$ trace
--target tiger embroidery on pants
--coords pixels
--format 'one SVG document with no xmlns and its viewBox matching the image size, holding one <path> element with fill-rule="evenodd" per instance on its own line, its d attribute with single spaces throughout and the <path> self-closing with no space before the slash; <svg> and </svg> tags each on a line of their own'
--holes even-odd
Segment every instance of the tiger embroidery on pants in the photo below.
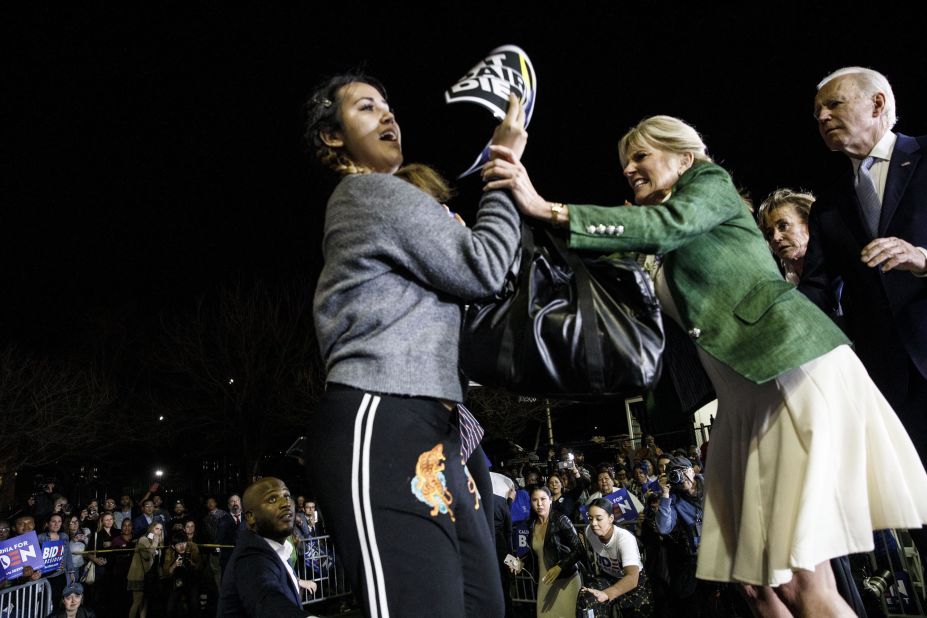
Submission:
<svg viewBox="0 0 927 618">
<path fill-rule="evenodd" d="M 473 495 L 475 501 L 474 510 L 479 510 L 480 508 L 481 496 L 474 480 L 468 468 L 464 459 L 462 457 L 461 462 L 467 477 L 467 486 L 469 493 Z"/>
<path fill-rule="evenodd" d="M 411 480 L 411 488 L 414 495 L 422 502 L 432 507 L 430 513 L 433 517 L 441 513 L 448 513 L 452 521 L 456 521 L 453 511 L 450 506 L 453 501 L 453 496 L 446 486 L 444 456 L 442 444 L 438 444 L 430 450 L 422 453 L 419 457 L 415 467 L 416 476 Z"/>
</svg>

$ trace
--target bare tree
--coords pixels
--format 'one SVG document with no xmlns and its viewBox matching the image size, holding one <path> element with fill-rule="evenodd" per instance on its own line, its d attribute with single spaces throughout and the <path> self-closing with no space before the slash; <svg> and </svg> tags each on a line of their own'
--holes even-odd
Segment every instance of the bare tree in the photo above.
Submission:
<svg viewBox="0 0 927 618">
<path fill-rule="evenodd" d="M 521 396 L 500 389 L 481 387 L 470 388 L 467 398 L 467 404 L 486 431 L 487 438 L 495 438 L 514 441 L 528 428 L 529 423 L 539 423 L 546 425 L 548 418 L 548 410 L 561 406 L 563 402 L 536 397 Z"/>
<path fill-rule="evenodd" d="M 154 405 L 159 406 L 175 434 L 166 436 L 175 443 L 193 439 L 203 454 L 222 454 L 240 457 L 248 477 L 257 473 L 260 460 L 271 449 L 287 444 L 301 434 L 324 387 L 324 377 L 320 364 L 308 297 L 299 285 L 270 289 L 259 283 L 248 286 L 239 283 L 220 290 L 214 295 L 201 297 L 190 310 L 163 319 L 161 340 L 152 355 Z"/>
<path fill-rule="evenodd" d="M 109 432 L 109 411 L 115 399 L 114 389 L 101 371 L 89 365 L 83 366 L 63 360 L 55 361 L 24 353 L 11 346 L 0 351 L 0 409 L 2 413 L 3 448 L 0 452 L 0 491 L 3 497 L 0 502 L 8 503 L 12 496 L 12 473 L 24 468 L 41 466 L 60 461 L 77 461 L 90 455 L 103 456 L 115 445 Z"/>
</svg>

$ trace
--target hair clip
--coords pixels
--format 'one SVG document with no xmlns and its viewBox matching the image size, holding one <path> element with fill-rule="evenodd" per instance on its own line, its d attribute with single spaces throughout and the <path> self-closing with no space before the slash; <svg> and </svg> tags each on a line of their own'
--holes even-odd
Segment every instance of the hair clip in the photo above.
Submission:
<svg viewBox="0 0 927 618">
<path fill-rule="evenodd" d="M 313 104 L 317 105 L 321 105 L 327 108 L 332 106 L 332 101 L 326 98 L 317 99 L 319 98 L 314 98 L 313 100 Z"/>
</svg>

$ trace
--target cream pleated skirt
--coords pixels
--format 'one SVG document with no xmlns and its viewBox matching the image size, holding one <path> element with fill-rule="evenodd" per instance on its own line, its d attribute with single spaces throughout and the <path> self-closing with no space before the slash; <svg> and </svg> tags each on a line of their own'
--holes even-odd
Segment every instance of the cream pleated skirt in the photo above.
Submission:
<svg viewBox="0 0 927 618">
<path fill-rule="evenodd" d="M 906 431 L 849 346 L 842 346 L 763 385 L 753 384 L 700 350 L 701 359 L 718 393 L 718 412 L 711 429 L 706 479 L 706 506 L 697 573 L 698 578 L 775 586 L 789 581 L 795 569 L 813 570 L 816 565 L 837 556 L 873 550 L 873 530 L 889 528 L 916 528 L 927 522 L 927 475 Z"/>
<path fill-rule="evenodd" d="M 833 557 L 873 550 L 873 530 L 892 528 L 918 528 L 927 522 L 927 474 L 905 429 L 852 350 L 844 345 L 758 386 L 700 349 L 698 355 L 716 390 L 719 406 L 711 430 L 705 474 L 706 500 L 701 543 L 698 555 L 697 578 L 776 586 L 791 581 L 793 570 L 810 570 Z M 675 319 L 678 314 L 661 274 L 656 279 L 657 292 L 666 312 Z"/>
</svg>

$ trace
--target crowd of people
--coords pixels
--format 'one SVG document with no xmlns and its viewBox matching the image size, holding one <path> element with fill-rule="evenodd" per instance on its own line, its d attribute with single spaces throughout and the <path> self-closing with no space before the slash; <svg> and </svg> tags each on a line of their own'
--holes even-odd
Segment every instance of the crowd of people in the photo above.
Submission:
<svg viewBox="0 0 927 618">
<path fill-rule="evenodd" d="M 470 226 L 447 208 L 447 183 L 424 167 L 404 167 L 400 126 L 381 82 L 362 74 L 339 74 L 319 86 L 307 103 L 306 138 L 318 162 L 337 180 L 325 211 L 324 264 L 314 296 L 315 329 L 327 373 L 327 387 L 307 436 L 307 477 L 324 503 L 346 573 L 367 615 L 502 616 L 505 612 L 499 542 L 494 487 L 513 500 L 508 518 L 524 510 L 538 588 L 538 616 L 572 615 L 581 592 L 628 612 L 697 615 L 709 604 L 711 585 L 732 584 L 756 615 L 851 616 L 857 609 L 839 585 L 833 561 L 873 548 L 873 530 L 909 527 L 922 555 L 927 555 L 923 524 L 927 522 L 927 331 L 923 317 L 927 312 L 927 167 L 919 162 L 926 139 L 895 133 L 895 99 L 887 78 L 871 69 L 847 66 L 819 82 L 813 110 L 825 146 L 850 158 L 846 177 L 819 201 L 807 191 L 779 190 L 764 200 L 757 215 L 691 124 L 668 115 L 645 117 L 618 140 L 619 158 L 636 204 L 618 208 L 549 201 L 540 195 L 521 159 L 527 144 L 522 102 L 513 94 L 490 142 L 479 209 Z M 518 254 L 524 220 L 566 236 L 569 252 L 632 254 L 649 267 L 666 322 L 685 335 L 663 352 L 671 358 L 687 346 L 718 397 L 710 460 L 703 477 L 700 452 L 663 455 L 652 440 L 591 471 L 574 452 L 571 467 L 523 472 L 524 488 L 491 476 L 480 443 L 482 429 L 464 405 L 465 389 L 458 367 L 463 306 L 500 297 Z M 226 513 L 210 498 L 203 519 L 188 519 L 182 502 L 165 511 L 154 489 L 141 499 L 90 505 L 74 521 L 51 494 L 13 522 L 16 532 L 41 524 L 43 539 L 70 541 L 59 571 L 47 574 L 56 598 L 74 598 L 73 582 L 93 567 L 93 588 L 121 587 L 124 570 L 126 595 L 101 595 L 103 604 L 120 598 L 131 618 L 160 609 L 197 614 L 197 588 L 213 599 L 239 531 L 246 530 L 239 496 L 230 496 Z M 293 530 L 289 492 L 276 480 L 245 497 L 265 514 L 264 542 L 247 535 L 255 560 L 288 560 L 281 529 Z M 590 522 L 582 535 L 596 554 L 601 585 L 581 584 L 582 543 L 573 523 L 579 515 Z M 646 555 L 615 521 L 615 493 L 642 517 L 635 528 Z M 281 606 L 298 607 L 298 585 L 280 570 Z M 132 559 L 104 555 L 122 540 Z"/>
<path fill-rule="evenodd" d="M 590 467 L 586 464 L 584 452 L 578 449 L 550 449 L 546 462 L 512 464 L 499 473 L 493 473 L 495 495 L 506 501 L 507 509 L 496 511 L 497 543 L 504 542 L 506 551 L 518 553 L 516 536 L 523 525 L 530 538 L 521 542 L 532 551 L 507 567 L 515 574 L 527 568 L 537 583 L 537 613 L 540 617 L 569 615 L 579 607 L 620 608 L 622 616 L 669 616 L 690 615 L 696 606 L 707 615 L 727 615 L 736 599 L 725 597 L 728 608 L 718 608 L 717 588 L 697 587 L 695 568 L 704 503 L 703 480 L 703 451 L 694 446 L 665 453 L 649 435 L 636 450 L 628 440 L 621 440 L 610 459 Z M 622 509 L 615 503 L 630 501 L 634 509 Z"/>
<path fill-rule="evenodd" d="M 220 508 L 217 496 L 210 496 L 190 507 L 184 499 L 169 500 L 169 509 L 156 483 L 138 500 L 129 496 L 93 498 L 84 505 L 72 505 L 67 497 L 55 491 L 56 484 L 50 481 L 28 500 L 27 506 L 0 522 L 0 542 L 35 531 L 39 542 L 64 541 L 64 555 L 59 568 L 51 572 L 26 567 L 18 579 L 0 581 L 0 589 L 46 578 L 49 584 L 56 614 L 104 618 L 114 616 L 145 617 L 216 616 L 221 580 L 241 532 L 249 528 L 240 495 L 232 494 L 226 499 L 227 510 Z M 293 500 L 294 526 L 287 540 L 294 549 L 290 561 L 295 573 L 299 557 L 304 555 L 310 538 L 324 536 L 324 523 L 314 500 L 297 495 Z M 316 583 L 310 579 L 299 582 L 302 588 L 315 593 Z"/>
</svg>

